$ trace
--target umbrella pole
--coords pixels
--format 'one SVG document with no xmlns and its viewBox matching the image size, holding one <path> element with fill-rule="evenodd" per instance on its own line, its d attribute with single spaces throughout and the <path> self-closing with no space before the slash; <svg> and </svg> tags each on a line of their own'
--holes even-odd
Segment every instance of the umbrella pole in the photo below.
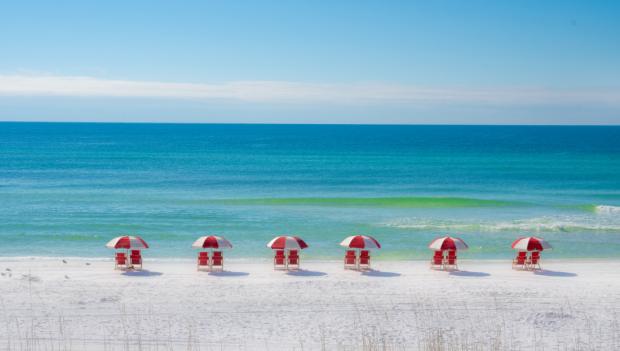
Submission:
<svg viewBox="0 0 620 351">
<path fill-rule="evenodd" d="M 211 273 L 212 269 L 213 257 L 214 250 L 211 246 L 211 256 L 208 261 L 209 265 L 209 270 Z"/>
<path fill-rule="evenodd" d="M 285 267 L 288 272 L 289 269 L 288 264 L 289 260 L 288 260 L 290 252 L 290 250 L 289 249 L 285 249 Z"/>
</svg>

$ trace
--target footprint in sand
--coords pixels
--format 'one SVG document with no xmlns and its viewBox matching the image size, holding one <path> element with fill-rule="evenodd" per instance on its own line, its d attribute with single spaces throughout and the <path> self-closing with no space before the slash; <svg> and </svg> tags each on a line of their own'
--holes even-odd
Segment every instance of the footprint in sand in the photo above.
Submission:
<svg viewBox="0 0 620 351">
<path fill-rule="evenodd" d="M 99 300 L 99 302 L 104 303 L 110 303 L 117 302 L 121 299 L 117 296 L 111 296 L 109 297 L 104 297 Z"/>
<path fill-rule="evenodd" d="M 27 280 L 31 282 L 39 282 L 42 280 L 37 276 L 36 276 L 29 274 L 22 274 L 22 278 L 23 280 Z"/>
</svg>

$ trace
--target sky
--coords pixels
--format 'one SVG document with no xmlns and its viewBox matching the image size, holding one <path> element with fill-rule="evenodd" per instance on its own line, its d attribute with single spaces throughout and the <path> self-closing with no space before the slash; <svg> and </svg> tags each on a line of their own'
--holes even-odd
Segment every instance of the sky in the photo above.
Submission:
<svg viewBox="0 0 620 351">
<path fill-rule="evenodd" d="M 119 122 L 455 124 L 620 124 L 620 1 L 528 1 L 364 1 L 138 1 L 32 1 L 3 2 L 0 6 L 0 121 L 96 121 Z"/>
</svg>

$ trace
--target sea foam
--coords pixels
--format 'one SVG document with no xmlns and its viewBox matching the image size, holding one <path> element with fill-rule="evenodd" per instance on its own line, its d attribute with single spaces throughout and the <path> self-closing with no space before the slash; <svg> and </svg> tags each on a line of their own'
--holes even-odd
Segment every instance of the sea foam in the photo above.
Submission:
<svg viewBox="0 0 620 351">
<path fill-rule="evenodd" d="M 620 231 L 620 223 L 605 221 L 601 222 L 591 218 L 574 218 L 561 216 L 563 217 L 543 217 L 505 221 L 496 221 L 466 222 L 435 220 L 430 220 L 410 218 L 403 218 L 381 223 L 382 226 L 404 229 L 435 231 L 485 232 L 518 231 L 541 232 L 571 232 L 586 231 L 599 232 Z"/>
<path fill-rule="evenodd" d="M 597 205 L 599 206 L 595 206 L 595 212 L 599 214 L 620 214 L 620 206 L 602 205 Z"/>
</svg>

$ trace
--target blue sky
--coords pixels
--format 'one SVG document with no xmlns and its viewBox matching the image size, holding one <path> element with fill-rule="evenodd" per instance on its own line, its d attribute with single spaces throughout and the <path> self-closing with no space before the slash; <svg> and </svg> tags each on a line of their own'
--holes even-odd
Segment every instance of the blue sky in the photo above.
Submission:
<svg viewBox="0 0 620 351">
<path fill-rule="evenodd" d="M 431 123 L 620 124 L 620 1 L 306 1 L 107 1 L 19 1 L 3 3 L 0 10 L 0 120 L 222 122 L 328 123 Z"/>
</svg>

